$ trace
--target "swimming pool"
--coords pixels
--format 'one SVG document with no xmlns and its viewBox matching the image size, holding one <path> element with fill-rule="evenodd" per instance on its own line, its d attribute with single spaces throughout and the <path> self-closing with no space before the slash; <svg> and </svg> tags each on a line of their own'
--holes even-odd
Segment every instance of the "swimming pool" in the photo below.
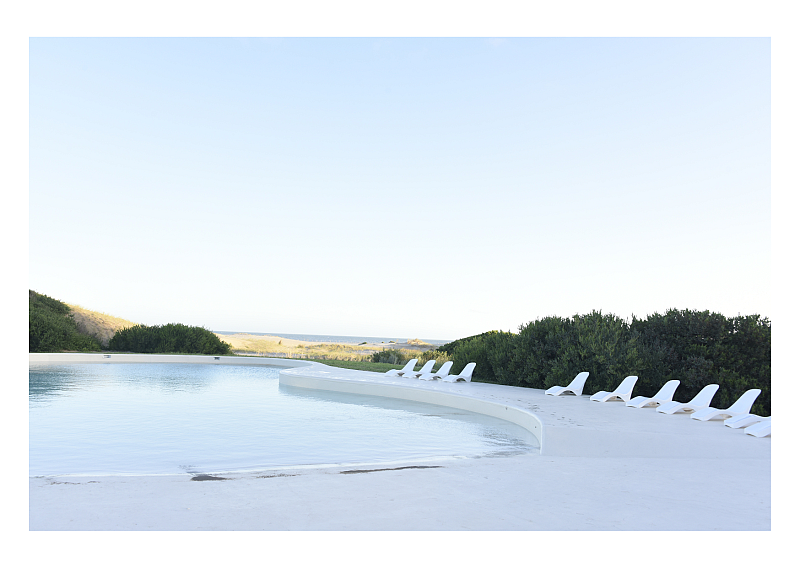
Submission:
<svg viewBox="0 0 800 567">
<path fill-rule="evenodd" d="M 315 391 L 279 384 L 277 367 L 160 363 L 87 364 L 30 364 L 29 369 L 30 475 L 95 474 L 161 474 L 229 472 L 291 467 L 410 462 L 444 457 L 461 458 L 493 457 L 534 451 L 539 445 L 530 432 L 507 421 L 462 410 L 418 402 L 336 392 Z"/>
</svg>

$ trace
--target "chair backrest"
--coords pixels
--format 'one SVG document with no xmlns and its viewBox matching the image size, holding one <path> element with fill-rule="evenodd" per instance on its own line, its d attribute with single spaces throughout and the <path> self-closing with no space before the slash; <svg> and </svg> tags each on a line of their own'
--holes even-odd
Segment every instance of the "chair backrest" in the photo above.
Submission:
<svg viewBox="0 0 800 567">
<path fill-rule="evenodd" d="M 473 362 L 469 362 L 464 368 L 458 376 L 464 378 L 471 378 L 473 372 L 476 365 L 477 364 Z"/>
<path fill-rule="evenodd" d="M 744 393 L 741 397 L 728 408 L 728 411 L 735 413 L 747 413 L 751 408 L 756 398 L 760 395 L 761 391 L 760 389 L 751 389 Z"/>
<path fill-rule="evenodd" d="M 572 381 L 566 388 L 569 390 L 583 391 L 582 390 L 589 375 L 589 372 L 580 372 Z"/>
<path fill-rule="evenodd" d="M 436 375 L 440 377 L 444 377 L 448 375 L 451 367 L 452 367 L 453 363 L 452 361 L 445 361 L 436 373 Z"/>
<path fill-rule="evenodd" d="M 427 361 L 420 370 L 419 373 L 427 373 L 431 372 L 436 361 L 434 359 L 430 359 L 432 360 Z"/>
<path fill-rule="evenodd" d="M 634 386 L 639 377 L 636 376 L 629 376 L 624 379 L 614 391 L 614 393 L 625 394 L 632 392 Z"/>
<path fill-rule="evenodd" d="M 418 359 L 415 358 L 408 361 L 405 366 L 400 370 L 403 372 L 408 372 L 412 371 L 416 364 L 418 360 Z"/>
<path fill-rule="evenodd" d="M 663 385 L 653 398 L 660 401 L 672 401 L 672 398 L 680 382 L 679 380 L 670 380 Z"/>
<path fill-rule="evenodd" d="M 688 404 L 692 406 L 708 407 L 712 399 L 719 387 L 719 384 L 709 384 L 702 389 Z"/>
</svg>

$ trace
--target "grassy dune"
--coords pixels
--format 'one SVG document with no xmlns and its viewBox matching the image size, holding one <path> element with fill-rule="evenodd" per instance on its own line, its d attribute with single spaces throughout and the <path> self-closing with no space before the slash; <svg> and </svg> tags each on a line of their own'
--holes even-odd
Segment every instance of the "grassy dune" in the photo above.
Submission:
<svg viewBox="0 0 800 567">
<path fill-rule="evenodd" d="M 375 344 L 354 345 L 350 344 L 303 341 L 273 336 L 242 334 L 227 335 L 217 334 L 220 339 L 230 344 L 235 354 L 288 358 L 304 358 L 320 360 L 362 361 L 366 360 L 374 353 L 386 349 L 400 349 L 414 357 L 432 346 L 417 340 L 412 340 L 407 343 Z"/>
<path fill-rule="evenodd" d="M 103 313 L 89 310 L 77 305 L 67 304 L 71 310 L 71 314 L 77 325 L 80 333 L 92 336 L 96 338 L 105 349 L 108 345 L 108 342 L 117 330 L 136 325 L 137 323 L 117 317 Z"/>
</svg>

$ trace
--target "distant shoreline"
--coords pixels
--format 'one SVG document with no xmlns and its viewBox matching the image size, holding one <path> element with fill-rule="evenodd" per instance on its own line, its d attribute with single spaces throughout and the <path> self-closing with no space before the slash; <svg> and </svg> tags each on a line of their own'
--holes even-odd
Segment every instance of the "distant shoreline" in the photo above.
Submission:
<svg viewBox="0 0 800 567">
<path fill-rule="evenodd" d="M 249 332 L 245 331 L 216 331 L 215 329 L 214 333 L 218 335 L 235 335 L 239 334 L 244 335 L 277 337 L 287 339 L 305 342 L 339 344 L 352 344 L 356 345 L 364 343 L 373 344 L 387 344 L 391 342 L 398 343 L 406 343 L 411 339 L 418 337 L 403 338 L 405 337 L 386 337 L 352 336 L 326 335 L 274 333 Z M 431 339 L 419 338 L 422 342 L 435 346 L 447 344 L 451 340 Z"/>
</svg>

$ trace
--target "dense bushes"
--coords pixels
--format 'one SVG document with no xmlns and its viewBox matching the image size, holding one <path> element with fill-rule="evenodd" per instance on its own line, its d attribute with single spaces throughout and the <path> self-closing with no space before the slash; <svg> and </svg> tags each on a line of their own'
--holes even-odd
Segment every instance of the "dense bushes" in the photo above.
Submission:
<svg viewBox="0 0 800 567">
<path fill-rule="evenodd" d="M 771 326 L 768 319 L 754 315 L 729 318 L 716 313 L 672 309 L 663 315 L 655 314 L 643 320 L 632 319 L 631 328 L 643 346 L 643 356 L 649 381 L 647 395 L 661 377 L 682 380 L 678 391 L 688 400 L 707 384 L 716 383 L 720 386 L 712 405 L 719 408 L 729 407 L 746 389 L 757 388 L 762 390 L 753 407 L 753 412 L 762 415 L 771 415 Z"/>
<path fill-rule="evenodd" d="M 42 294 L 29 289 L 29 352 L 100 351 L 101 347 L 96 339 L 87 335 L 80 334 L 77 329 L 77 325 L 70 313 L 70 309 L 66 304 Z"/>
<path fill-rule="evenodd" d="M 378 363 L 387 363 L 397 365 L 403 365 L 413 357 L 410 351 L 403 349 L 385 349 L 380 351 L 376 352 L 371 355 L 371 362 Z"/>
<path fill-rule="evenodd" d="M 591 372 L 584 391 L 613 390 L 626 375 L 639 376 L 635 389 L 635 395 L 652 396 L 668 379 L 681 380 L 675 400 L 688 401 L 707 384 L 716 383 L 721 385 L 712 403 L 713 407 L 728 408 L 746 389 L 759 388 L 763 391 L 752 408 L 754 413 L 770 416 L 771 328 L 769 320 L 756 315 L 728 318 L 716 313 L 672 309 L 663 314 L 654 314 L 644 319 L 633 318 L 630 323 L 614 315 L 594 312 L 569 318 L 547 317 L 521 326 L 518 333 L 493 331 L 455 341 L 439 347 L 438 351 L 445 353 L 454 361 L 453 371 L 458 371 L 468 362 L 477 362 L 474 380 L 545 389 L 555 384 L 566 385 L 579 371 Z"/>
<path fill-rule="evenodd" d="M 418 358 L 416 368 L 420 367 L 426 362 L 432 359 L 437 360 L 435 367 L 437 368 L 444 362 L 449 359 L 446 353 L 441 352 L 434 350 L 429 350 L 421 353 L 417 350 L 411 349 L 385 349 L 374 353 L 370 356 L 369 361 L 377 363 L 389 363 L 395 365 L 404 365 L 413 358 Z"/>
<path fill-rule="evenodd" d="M 109 342 L 109 350 L 142 353 L 192 353 L 222 355 L 231 354 L 231 348 L 229 344 L 222 341 L 212 332 L 201 327 L 192 327 L 181 324 L 174 323 L 161 326 L 151 326 L 137 325 L 117 331 Z"/>
</svg>

